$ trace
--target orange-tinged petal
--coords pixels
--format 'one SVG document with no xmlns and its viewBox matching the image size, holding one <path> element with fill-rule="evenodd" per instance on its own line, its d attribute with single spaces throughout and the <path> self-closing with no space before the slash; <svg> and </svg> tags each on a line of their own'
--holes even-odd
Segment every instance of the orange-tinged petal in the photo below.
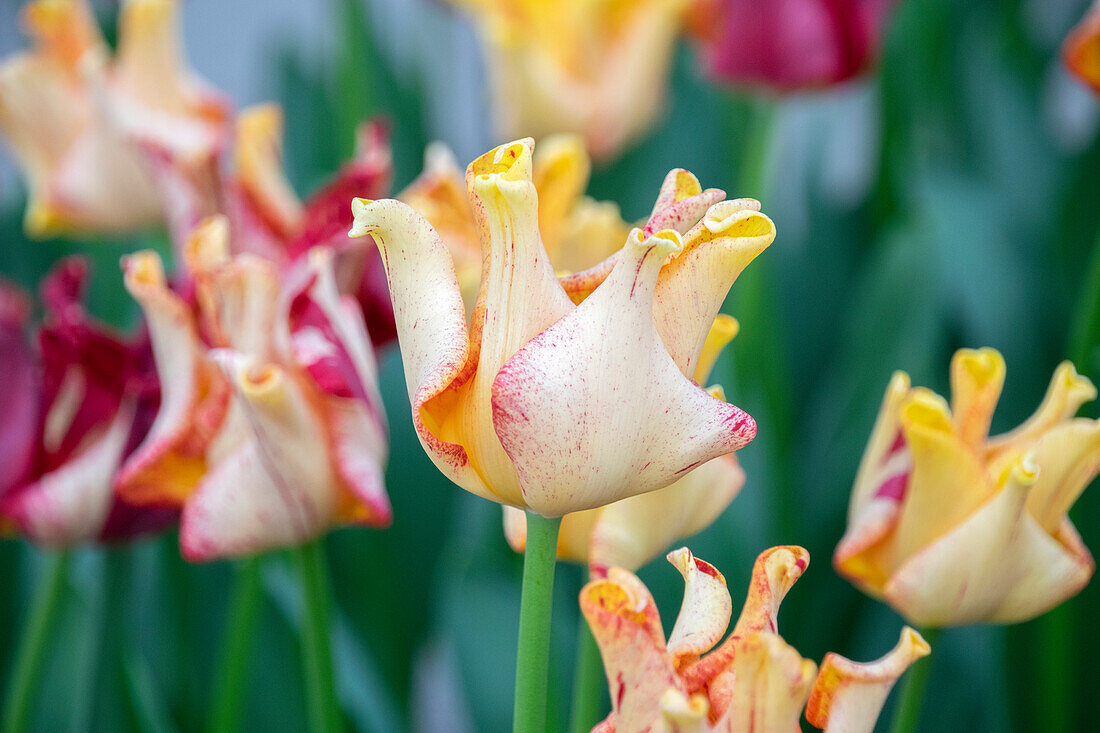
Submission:
<svg viewBox="0 0 1100 733">
<path fill-rule="evenodd" d="M 830 733 L 872 733 L 886 699 L 897 680 L 912 663 L 930 653 L 930 647 L 918 633 L 909 627 L 905 627 L 895 648 L 877 661 L 868 663 L 857 663 L 831 652 L 825 658 L 814 684 L 806 710 L 806 718 L 813 725 Z"/>
<path fill-rule="evenodd" d="M 190 308 L 168 288 L 161 263 L 156 253 L 145 251 L 123 258 L 126 288 L 142 308 L 150 334 L 161 392 L 161 403 L 156 417 L 145 439 L 123 466 L 115 483 L 121 497 L 132 503 L 182 505 L 207 471 L 206 453 L 226 418 L 230 399 L 229 385 L 216 367 L 207 359 Z"/>
<path fill-rule="evenodd" d="M 804 548 L 796 546 L 778 546 L 765 551 L 755 560 L 747 598 L 732 634 L 742 635 L 752 631 L 767 631 L 778 634 L 777 620 L 779 607 L 787 593 L 809 565 L 809 553 Z"/>
<path fill-rule="evenodd" d="M 802 658 L 794 648 L 786 644 L 778 634 L 754 631 L 736 640 L 736 649 L 728 674 L 724 675 L 718 686 L 723 689 L 710 688 L 712 708 L 721 715 L 715 729 L 723 731 L 763 731 L 774 733 L 797 730 L 803 707 L 810 693 L 816 669 L 812 661 Z M 722 700 L 721 704 L 716 701 L 716 697 Z"/>
<path fill-rule="evenodd" d="M 250 204 L 255 208 L 263 222 L 279 237 L 287 239 L 297 234 L 303 225 L 304 210 L 301 201 L 286 178 L 283 168 L 283 111 L 276 104 L 263 104 L 243 109 L 236 119 L 236 137 L 235 156 L 238 181 Z"/>
</svg>

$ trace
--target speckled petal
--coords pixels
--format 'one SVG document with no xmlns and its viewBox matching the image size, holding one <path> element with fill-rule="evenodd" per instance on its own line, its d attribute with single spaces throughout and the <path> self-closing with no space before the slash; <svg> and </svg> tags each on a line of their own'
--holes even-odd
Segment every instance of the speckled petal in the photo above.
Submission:
<svg viewBox="0 0 1100 733">
<path fill-rule="evenodd" d="M 667 559 L 683 576 L 685 584 L 684 595 L 680 611 L 667 643 L 668 650 L 678 669 L 711 649 L 724 635 L 732 614 L 732 603 L 725 579 L 712 565 L 694 557 L 686 547 L 668 553 Z"/>
<path fill-rule="evenodd" d="M 549 517 L 589 508 L 661 488 L 707 460 L 739 449 L 755 435 L 755 424 L 747 414 L 705 392 L 682 374 L 664 348 L 653 324 L 653 293 L 658 275 L 668 255 L 681 249 L 680 236 L 670 229 L 642 240 L 641 230 L 635 230 L 609 278 L 573 312 L 533 339 L 500 370 L 493 387 L 493 420 L 498 436 L 516 466 L 527 505 Z"/>
</svg>

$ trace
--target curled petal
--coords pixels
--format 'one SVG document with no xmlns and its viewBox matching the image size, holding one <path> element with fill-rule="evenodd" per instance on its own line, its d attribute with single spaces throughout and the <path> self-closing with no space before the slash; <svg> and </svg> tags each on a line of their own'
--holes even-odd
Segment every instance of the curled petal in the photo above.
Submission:
<svg viewBox="0 0 1100 733">
<path fill-rule="evenodd" d="M 615 729 L 625 731 L 641 730 L 661 717 L 660 699 L 668 689 L 684 690 L 666 650 L 660 620 L 652 598 L 643 584 L 631 574 L 612 567 L 607 579 L 590 582 L 581 590 L 580 607 L 600 649 L 607 677 L 615 719 Z"/>
<path fill-rule="evenodd" d="M 1027 503 L 1028 511 L 1048 533 L 1054 535 L 1065 520 L 1069 510 L 1100 470 L 1100 421 L 1080 418 L 1060 424 L 1052 429 L 1039 440 L 1030 457 L 1040 469 L 1039 477 L 1029 493 Z"/>
<path fill-rule="evenodd" d="M 680 236 L 669 230 L 642 240 L 640 230 L 634 230 L 611 276 L 574 311 L 534 338 L 500 370 L 493 387 L 493 422 L 502 444 L 517 468 L 526 505 L 549 516 L 594 507 L 664 486 L 705 461 L 740 448 L 755 436 L 755 424 L 745 412 L 711 396 L 681 374 L 658 337 L 652 318 L 652 300 L 658 274 L 668 255 L 680 249 Z"/>
<path fill-rule="evenodd" d="M 806 710 L 806 718 L 813 725 L 830 733 L 873 733 L 880 712 L 896 681 L 912 663 L 930 653 L 930 647 L 918 633 L 909 627 L 905 627 L 895 648 L 885 656 L 874 662 L 858 664 L 831 652 L 825 658 L 814 684 Z"/>
<path fill-rule="evenodd" d="M 206 453 L 217 434 L 229 409 L 230 391 L 227 382 L 215 366 L 207 360 L 190 308 L 168 288 L 160 260 L 154 252 L 140 252 L 123 259 L 125 286 L 142 308 L 150 335 L 161 389 L 161 403 L 156 417 L 147 435 L 122 468 L 115 483 L 120 496 L 131 503 L 181 505 L 207 471 Z"/>
<path fill-rule="evenodd" d="M 733 632 L 736 637 L 752 631 L 765 631 L 778 634 L 777 621 L 779 606 L 789 590 L 805 570 L 809 562 L 809 553 L 803 548 L 796 546 L 780 546 L 764 551 L 755 562 L 745 604 Z"/>
<path fill-rule="evenodd" d="M 685 582 L 684 596 L 680 612 L 668 640 L 667 646 L 677 668 L 710 650 L 723 636 L 729 623 L 732 612 L 732 602 L 723 576 L 712 565 L 694 557 L 687 548 L 681 548 L 668 554 L 667 558 L 680 572 Z"/>
<path fill-rule="evenodd" d="M 304 208 L 285 175 L 282 164 L 283 112 L 276 104 L 262 104 L 242 110 L 236 121 L 236 145 L 235 149 L 237 176 L 242 192 L 261 220 L 276 237 L 285 240 L 297 235 L 303 224 Z"/>
<path fill-rule="evenodd" d="M 708 209 L 700 224 L 689 231 L 683 241 L 683 249 L 663 269 L 657 286 L 653 314 L 662 341 L 675 362 L 686 376 L 693 376 L 708 333 L 731 286 L 744 268 L 774 240 L 775 228 L 770 219 L 758 211 L 759 204 L 751 199 L 718 202 Z"/>
<path fill-rule="evenodd" d="M 887 601 L 915 623 L 933 626 L 950 626 L 977 622 L 1012 623 L 1037 616 L 1078 592 L 1093 574 L 1094 563 L 1067 521 L 1055 538 L 1046 533 L 1025 508 L 1030 490 L 1035 486 L 1040 470 L 1029 458 L 1016 464 L 995 496 L 963 522 L 909 558 L 890 579 L 884 590 Z"/>
<path fill-rule="evenodd" d="M 708 718 L 709 710 L 709 703 L 705 695 L 696 694 L 689 697 L 677 689 L 669 689 L 662 696 L 660 702 L 663 723 L 665 727 L 657 729 L 671 733 L 710 733 L 712 729 Z"/>
<path fill-rule="evenodd" d="M 1057 424 L 1074 416 L 1082 405 L 1098 397 L 1096 388 L 1088 378 L 1077 373 L 1072 363 L 1067 361 L 1060 364 L 1056 370 L 1042 402 L 1033 415 L 1025 422 L 1010 432 L 991 438 L 986 444 L 986 454 L 991 458 L 1007 454 L 1018 454 L 1024 452 L 1045 433 Z"/>
<path fill-rule="evenodd" d="M 979 350 L 961 349 L 957 351 L 952 360 L 950 369 L 952 398 L 951 413 L 957 426 L 962 440 L 970 445 L 979 446 L 986 439 L 994 410 L 1000 396 L 1005 376 L 1005 365 L 1003 357 L 995 349 L 986 348 Z"/>
<path fill-rule="evenodd" d="M 879 492 L 884 482 L 902 473 L 907 475 L 911 463 L 901 434 L 900 411 L 902 403 L 910 394 L 911 384 L 908 374 L 899 371 L 894 373 L 888 386 L 857 473 L 848 512 L 848 519 L 850 523 L 856 520 L 866 506 Z M 900 457 L 902 465 L 897 464 Z"/>
<path fill-rule="evenodd" d="M 673 229 L 683 236 L 696 225 L 711 206 L 723 200 L 726 193 L 719 189 L 702 189 L 698 179 L 688 170 L 676 168 L 666 174 L 653 208 L 644 228 L 646 234 L 654 233 L 663 229 Z"/>
</svg>

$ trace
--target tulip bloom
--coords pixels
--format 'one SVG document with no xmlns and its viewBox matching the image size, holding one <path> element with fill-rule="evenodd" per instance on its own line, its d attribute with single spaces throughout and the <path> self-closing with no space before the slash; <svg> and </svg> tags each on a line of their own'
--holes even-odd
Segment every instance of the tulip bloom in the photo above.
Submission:
<svg viewBox="0 0 1100 733">
<path fill-rule="evenodd" d="M 662 107 L 673 50 L 689 4 L 688 0 L 638 0 L 632 3 L 595 3 L 584 0 L 519 2 L 512 0 L 450 0 L 470 12 L 478 22 L 491 89 L 498 140 L 530 134 L 540 138 L 555 133 L 574 133 L 582 135 L 591 154 L 599 159 L 611 159 L 650 128 Z"/>
<path fill-rule="evenodd" d="M 308 541 L 334 524 L 388 525 L 392 515 L 382 482 L 387 440 L 372 351 L 362 315 L 353 301 L 338 294 L 330 249 L 313 249 L 301 267 L 281 272 L 275 264 L 250 254 L 231 257 L 226 220 L 216 217 L 196 229 L 187 252 L 195 284 L 195 307 L 168 289 L 158 256 L 148 251 L 125 258 L 126 286 L 146 314 L 163 391 L 163 403 L 148 436 L 122 471 L 117 486 L 120 495 L 137 504 L 181 506 L 181 551 L 192 562 L 247 554 Z"/>
<path fill-rule="evenodd" d="M 1087 14 L 1068 36 L 1063 47 L 1063 58 L 1070 71 L 1095 92 L 1100 95 L 1100 2 L 1095 2 Z"/>
<path fill-rule="evenodd" d="M 762 3 L 751 0 L 702 0 L 696 7 L 691 25 L 701 43 L 703 60 L 713 77 L 738 85 L 761 86 L 787 91 L 836 85 L 861 74 L 876 60 L 894 0 L 772 0 Z"/>
<path fill-rule="evenodd" d="M 667 642 L 652 595 L 636 576 L 619 568 L 611 568 L 606 579 L 594 580 L 582 589 L 579 602 L 602 654 L 614 711 L 592 733 L 633 733 L 641 731 L 690 731 L 694 733 L 740 733 L 744 731 L 798 731 L 804 704 L 808 722 L 829 732 L 870 733 L 894 683 L 911 663 L 931 650 L 917 632 L 905 627 L 896 648 L 875 663 L 859 664 L 830 652 L 819 670 L 782 639 L 777 630 L 778 606 L 809 563 L 809 555 L 802 547 L 775 547 L 762 553 L 755 563 L 745 605 L 731 634 L 720 644 L 732 616 L 732 603 L 723 574 L 682 547 L 667 556 L 684 577 L 685 591 L 680 613 Z"/>
<path fill-rule="evenodd" d="M 114 233 L 131 231 L 160 222 L 163 214 L 142 149 L 156 149 L 179 160 L 199 157 L 223 144 L 229 107 L 222 97 L 196 78 L 186 66 L 180 46 L 175 3 L 171 0 L 127 0 L 121 9 L 117 52 L 113 57 L 85 0 L 36 0 L 25 5 L 21 16 L 25 30 L 32 39 L 32 48 L 5 61 L 0 68 L 0 133 L 8 142 L 26 174 L 31 194 L 24 222 L 29 235 L 44 237 L 76 231 Z"/>
<path fill-rule="evenodd" d="M 372 234 L 381 251 L 390 286 L 416 430 L 431 459 L 450 480 L 481 497 L 555 517 L 665 487 L 693 468 L 744 446 L 755 434 L 755 422 L 741 410 L 711 395 L 691 380 L 709 329 L 734 278 L 774 237 L 774 226 L 752 200 L 725 201 L 721 190 L 702 191 L 693 175 L 681 170 L 670 172 L 647 225 L 632 230 L 622 248 L 594 268 L 557 280 L 539 234 L 538 198 L 532 178 L 533 141 L 529 139 L 499 147 L 472 162 L 467 171 L 467 190 L 485 252 L 481 289 L 469 329 L 452 258 L 438 233 L 414 209 L 400 202 L 355 200 L 353 236 Z"/>
<path fill-rule="evenodd" d="M 1067 512 L 1100 468 L 1100 421 L 1073 417 L 1082 404 L 1096 397 L 1096 388 L 1067 361 L 1057 368 L 1047 393 L 1035 414 L 1012 432 L 987 438 L 992 414 L 1004 383 L 1005 367 L 1001 354 L 991 349 L 957 351 L 951 365 L 952 405 L 927 389 L 911 388 L 907 374 L 897 372 L 891 381 L 856 478 L 849 510 L 849 526 L 833 557 L 837 570 L 866 592 L 883 599 L 915 624 L 948 626 L 982 622 L 1015 623 L 1036 617 L 1079 592 L 1094 572 L 1094 561 L 1067 517 Z"/>
<path fill-rule="evenodd" d="M 26 298 L 12 286 L 0 283 L 0 347 L 3 353 L 1 402 L 4 412 L 3 468 L 0 477 L 0 513 L 14 521 L 19 531 L 34 542 L 51 547 L 65 547 L 86 542 L 119 540 L 160 528 L 174 519 L 175 512 L 134 507 L 113 496 L 113 479 L 121 462 L 143 437 L 156 406 L 157 390 L 148 359 L 148 346 L 141 338 L 126 342 L 89 319 L 80 302 L 87 272 L 83 261 L 73 258 L 60 262 L 41 284 L 47 317 L 39 333 L 37 354 L 24 337 L 28 305 Z"/>
<path fill-rule="evenodd" d="M 594 577 L 602 577 L 611 566 L 634 571 L 656 557 L 675 541 L 697 533 L 709 526 L 727 507 L 744 485 L 745 473 L 732 453 L 709 461 L 667 487 L 601 507 L 564 515 L 558 537 L 557 554 L 559 559 L 586 564 Z M 739 326 L 734 318 L 720 314 L 716 319 L 707 338 L 694 378 L 697 383 L 704 384 L 721 350 L 736 334 Z M 526 519 L 524 513 L 516 508 L 504 506 L 504 529 L 507 540 L 515 551 L 523 553 L 526 543 Z M 707 389 L 719 399 L 723 399 L 721 387 L 716 385 Z"/>
</svg>

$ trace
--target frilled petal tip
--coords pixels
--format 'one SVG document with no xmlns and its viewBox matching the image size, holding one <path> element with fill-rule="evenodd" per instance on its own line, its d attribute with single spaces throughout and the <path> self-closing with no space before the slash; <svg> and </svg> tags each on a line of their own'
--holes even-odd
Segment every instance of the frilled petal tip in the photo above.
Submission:
<svg viewBox="0 0 1100 733">
<path fill-rule="evenodd" d="M 1100 95 L 1100 7 L 1094 4 L 1081 21 L 1071 32 L 1065 40 L 1062 51 L 1064 61 L 1069 70 L 1096 93 Z"/>
<path fill-rule="evenodd" d="M 887 697 L 896 681 L 912 663 L 930 653 L 930 647 L 920 634 L 909 627 L 905 627 L 895 648 L 877 661 L 868 663 L 856 663 L 834 653 L 829 653 L 822 664 L 812 690 L 806 709 L 806 718 L 809 723 L 829 733 L 872 731 Z"/>
</svg>

